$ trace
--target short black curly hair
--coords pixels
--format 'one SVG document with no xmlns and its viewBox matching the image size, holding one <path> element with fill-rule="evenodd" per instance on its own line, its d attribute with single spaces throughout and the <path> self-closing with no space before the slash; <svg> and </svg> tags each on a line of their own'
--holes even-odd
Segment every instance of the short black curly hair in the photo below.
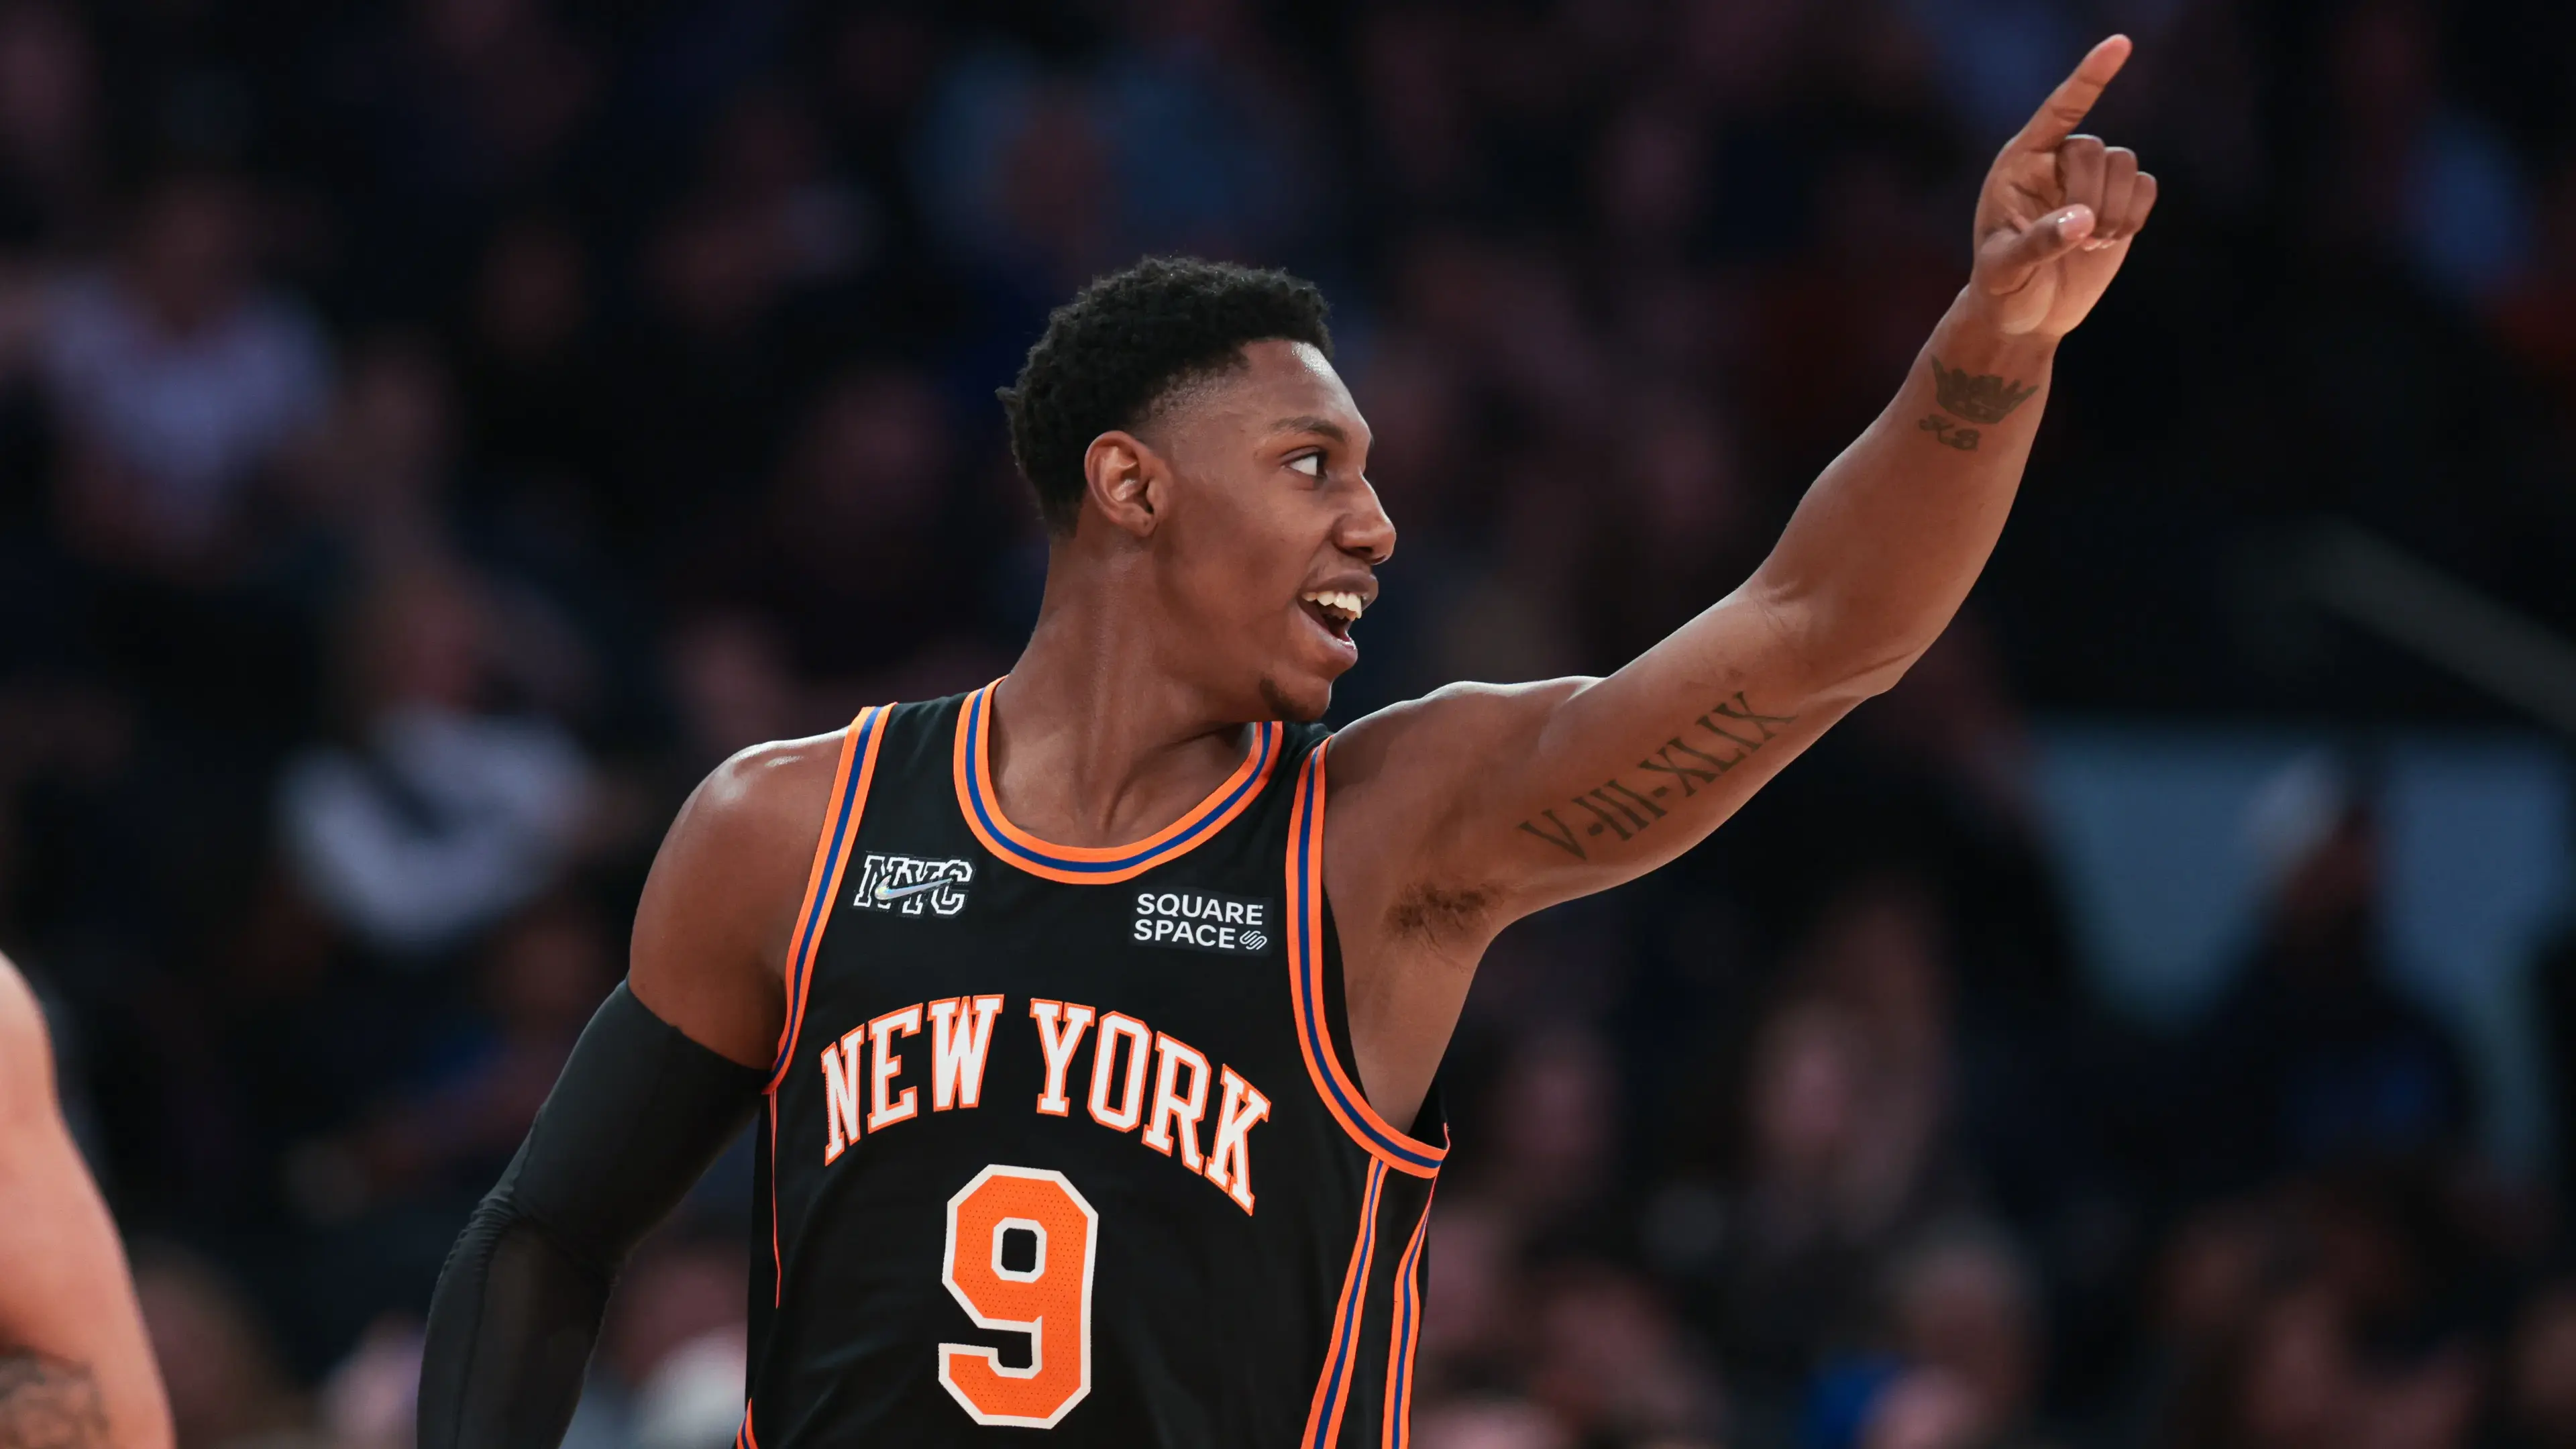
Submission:
<svg viewBox="0 0 2576 1449">
<path fill-rule="evenodd" d="M 1105 431 L 1138 428 L 1176 389 L 1245 364 L 1241 348 L 1258 340 L 1306 342 L 1331 356 L 1327 303 L 1316 285 L 1282 271 L 1183 257 L 1154 257 L 1094 280 L 1051 314 L 1044 334 L 1031 348 L 1014 385 L 996 393 L 1007 413 L 1012 453 L 1019 470 L 1035 490 L 1041 515 L 1055 534 L 1073 531 L 1085 491 L 1084 458 L 1092 441 Z"/>
</svg>

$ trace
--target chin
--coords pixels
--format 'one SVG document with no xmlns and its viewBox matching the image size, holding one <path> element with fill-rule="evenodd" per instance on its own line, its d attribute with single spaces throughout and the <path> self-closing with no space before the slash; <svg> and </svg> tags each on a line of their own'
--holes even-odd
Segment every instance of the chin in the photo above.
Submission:
<svg viewBox="0 0 2576 1449">
<path fill-rule="evenodd" d="M 1264 675 L 1260 681 L 1261 695 L 1271 714 L 1282 721 L 1303 723 L 1320 720 L 1331 706 L 1332 683 L 1329 679 L 1305 678 L 1284 679 L 1274 675 Z"/>
</svg>

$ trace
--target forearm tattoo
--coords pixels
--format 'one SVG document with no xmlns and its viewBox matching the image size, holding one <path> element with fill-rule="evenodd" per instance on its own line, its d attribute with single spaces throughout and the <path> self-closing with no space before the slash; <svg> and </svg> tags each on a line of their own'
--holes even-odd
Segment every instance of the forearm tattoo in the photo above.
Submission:
<svg viewBox="0 0 2576 1449">
<path fill-rule="evenodd" d="M 1574 813 L 1571 823 L 1551 807 L 1516 827 L 1579 860 L 1588 859 L 1586 841 L 1613 834 L 1620 843 L 1634 838 L 1670 815 L 1661 800 L 1689 798 L 1750 757 L 1797 719 L 1796 715 L 1768 715 L 1753 710 L 1740 690 L 1700 715 L 1637 764 L 1634 777 L 1616 776 L 1572 799 L 1568 808 Z"/>
<path fill-rule="evenodd" d="M 85 1366 L 31 1353 L 0 1351 L 0 1449 L 106 1449 L 110 1426 L 94 1375 Z"/>
<path fill-rule="evenodd" d="M 1975 374 L 1947 368 L 1937 356 L 1930 358 L 1938 402 L 1954 418 L 1937 412 L 1920 419 L 1918 429 L 1933 434 L 1936 441 L 1962 451 L 1976 450 L 1982 437 L 1979 427 L 1963 425 L 1959 419 L 1976 424 L 1992 425 L 2000 422 L 2039 390 L 2037 384 L 2026 384 L 1997 375 Z"/>
</svg>

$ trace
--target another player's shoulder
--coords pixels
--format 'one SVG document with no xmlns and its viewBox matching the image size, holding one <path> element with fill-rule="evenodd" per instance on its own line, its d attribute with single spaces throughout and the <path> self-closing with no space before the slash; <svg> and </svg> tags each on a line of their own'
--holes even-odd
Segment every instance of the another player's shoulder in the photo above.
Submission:
<svg viewBox="0 0 2576 1449">
<path fill-rule="evenodd" d="M 39 1107 L 50 1109 L 53 1089 L 51 1048 L 43 1012 L 29 984 L 4 954 L 0 956 L 0 1122 Z"/>
</svg>

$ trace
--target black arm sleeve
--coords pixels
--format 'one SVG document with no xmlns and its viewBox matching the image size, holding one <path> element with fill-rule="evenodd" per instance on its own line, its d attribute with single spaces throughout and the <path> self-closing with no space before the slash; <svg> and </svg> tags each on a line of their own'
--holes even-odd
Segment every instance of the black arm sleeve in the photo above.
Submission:
<svg viewBox="0 0 2576 1449">
<path fill-rule="evenodd" d="M 751 1118 L 766 1077 L 702 1047 L 645 1008 L 621 983 L 589 1023 L 518 1153 L 450 1252 L 428 1318 L 419 1397 L 418 1449 L 556 1449 L 573 1415 L 611 1285 L 634 1245 L 671 1210 Z"/>
</svg>

